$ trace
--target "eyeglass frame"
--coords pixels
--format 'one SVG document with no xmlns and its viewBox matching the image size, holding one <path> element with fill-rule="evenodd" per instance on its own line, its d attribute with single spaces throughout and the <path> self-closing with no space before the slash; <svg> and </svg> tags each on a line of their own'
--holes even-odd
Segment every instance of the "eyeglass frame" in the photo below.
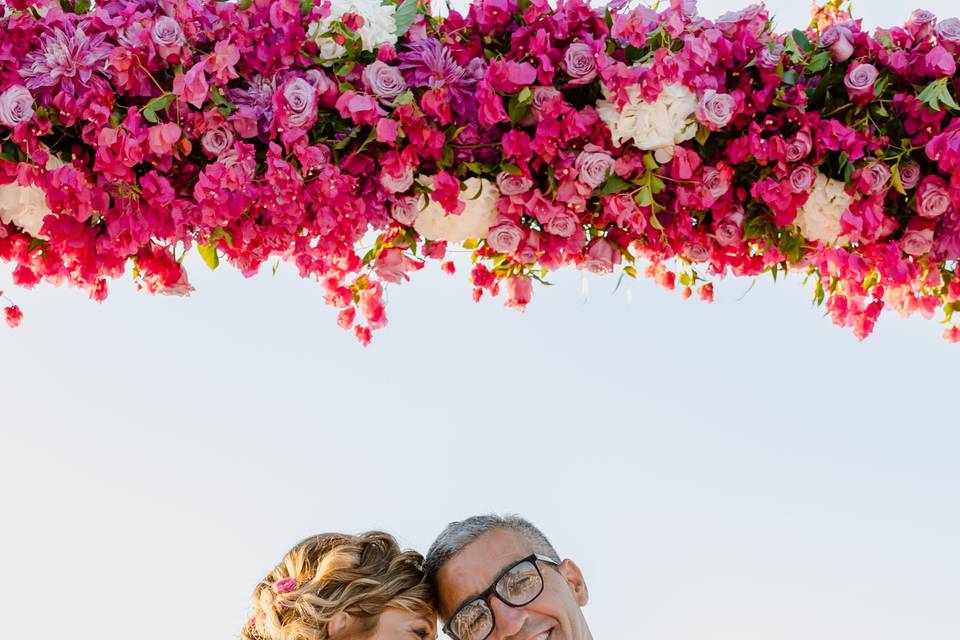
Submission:
<svg viewBox="0 0 960 640">
<path fill-rule="evenodd" d="M 487 635 L 479 640 L 485 640 L 491 636 L 496 625 L 496 618 L 489 599 L 492 595 L 511 608 L 522 608 L 534 602 L 543 592 L 545 588 L 545 581 L 541 570 L 538 561 L 544 562 L 556 568 L 560 567 L 561 563 L 545 555 L 534 553 L 513 563 L 499 574 L 489 587 L 481 593 L 466 600 L 450 617 L 448 622 L 444 623 L 442 631 L 453 640 L 461 640 L 449 627 L 450 622 L 469 605 L 479 600 L 484 602 L 491 615 L 493 623 Z M 524 562 L 531 562 L 540 577 L 541 585 L 539 592 L 532 598 L 523 604 L 516 605 L 507 601 L 497 592 L 496 587 L 504 577 Z"/>
</svg>

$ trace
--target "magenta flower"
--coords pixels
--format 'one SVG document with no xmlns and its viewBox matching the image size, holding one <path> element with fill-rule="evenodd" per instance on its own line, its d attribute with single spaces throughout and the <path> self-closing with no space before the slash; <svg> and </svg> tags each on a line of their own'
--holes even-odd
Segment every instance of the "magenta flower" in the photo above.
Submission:
<svg viewBox="0 0 960 640">
<path fill-rule="evenodd" d="M 72 97 L 77 96 L 87 89 L 95 73 L 109 79 L 106 63 L 114 47 L 105 43 L 106 34 L 100 33 L 90 36 L 85 33 L 83 25 L 75 27 L 72 23 L 65 23 L 64 29 L 53 28 L 41 37 L 40 47 L 26 56 L 19 72 L 29 90 L 35 91 L 43 102 L 49 103 L 57 93 L 64 92 Z"/>
</svg>

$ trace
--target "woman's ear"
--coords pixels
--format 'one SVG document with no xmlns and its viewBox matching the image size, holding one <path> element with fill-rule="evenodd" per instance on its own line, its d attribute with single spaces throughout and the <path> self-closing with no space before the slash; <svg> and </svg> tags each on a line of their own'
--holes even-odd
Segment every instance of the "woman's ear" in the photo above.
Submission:
<svg viewBox="0 0 960 640">
<path fill-rule="evenodd" d="M 351 625 L 352 616 L 348 613 L 341 611 L 334 615 L 327 624 L 327 636 L 331 639 L 335 639 Z"/>
<path fill-rule="evenodd" d="M 572 560 L 566 559 L 559 565 L 559 571 L 566 581 L 572 590 L 577 604 L 582 607 L 588 603 L 589 596 L 587 586 L 580 568 Z"/>
</svg>

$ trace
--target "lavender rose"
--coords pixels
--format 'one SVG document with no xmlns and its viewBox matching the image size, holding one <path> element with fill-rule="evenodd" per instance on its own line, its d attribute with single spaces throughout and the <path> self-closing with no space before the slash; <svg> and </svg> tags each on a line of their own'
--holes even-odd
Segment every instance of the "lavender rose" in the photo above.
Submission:
<svg viewBox="0 0 960 640">
<path fill-rule="evenodd" d="M 496 182 L 501 195 L 508 196 L 517 195 L 528 192 L 533 185 L 532 180 L 522 175 L 517 176 L 506 172 L 501 172 L 497 177 Z"/>
<path fill-rule="evenodd" d="M 535 121 L 539 118 L 540 112 L 545 102 L 555 97 L 562 96 L 561 92 L 554 87 L 540 86 L 533 87 L 533 97 L 531 103 L 531 115 Z"/>
<path fill-rule="evenodd" d="M 910 161 L 899 167 L 900 180 L 904 190 L 910 190 L 918 185 L 922 176 L 920 166 L 916 161 Z"/>
<path fill-rule="evenodd" d="M 702 178 L 702 182 L 703 186 L 709 195 L 715 200 L 726 194 L 730 187 L 730 181 L 728 175 L 714 167 L 708 167 L 703 171 Z"/>
<path fill-rule="evenodd" d="M 711 248 L 705 244 L 700 242 L 691 242 L 686 244 L 683 250 L 683 253 L 686 258 L 692 262 L 697 263 L 709 261 L 711 254 Z"/>
<path fill-rule="evenodd" d="M 517 250 L 523 238 L 523 230 L 513 222 L 509 220 L 503 220 L 489 229 L 486 241 L 489 246 L 495 251 L 499 253 L 512 253 Z"/>
<path fill-rule="evenodd" d="M 289 110 L 287 121 L 289 125 L 295 128 L 303 128 L 309 125 L 312 120 L 316 115 L 316 90 L 313 85 L 303 78 L 298 77 L 288 81 L 283 90 L 283 95 Z"/>
<path fill-rule="evenodd" d="M 812 189 L 817 177 L 817 172 L 812 166 L 805 164 L 801 164 L 794 168 L 789 177 L 790 185 L 793 192 L 798 194 L 808 192 Z"/>
<path fill-rule="evenodd" d="M 10 128 L 32 119 L 34 113 L 33 106 L 33 97 L 27 88 L 21 85 L 16 85 L 9 88 L 0 95 L 0 122 Z"/>
<path fill-rule="evenodd" d="M 812 139 L 810 135 L 807 131 L 798 131 L 796 135 L 787 143 L 786 154 L 786 160 L 791 163 L 800 161 L 808 155 L 812 149 Z"/>
<path fill-rule="evenodd" d="M 936 34 L 941 44 L 946 48 L 952 52 L 956 52 L 960 47 L 960 19 L 956 18 L 950 18 L 940 22 L 936 28 Z"/>
<path fill-rule="evenodd" d="M 579 179 L 584 183 L 594 188 L 596 188 L 603 184 L 612 171 L 615 163 L 614 159 L 607 153 L 602 151 L 592 151 L 584 150 L 578 156 L 576 160 L 575 166 L 579 174 Z"/>
<path fill-rule="evenodd" d="M 399 69 L 378 60 L 365 67 L 362 75 L 365 85 L 374 95 L 383 100 L 393 100 L 407 89 L 407 85 Z"/>
<path fill-rule="evenodd" d="M 183 42 L 184 36 L 182 29 L 179 24 L 174 18 L 167 16 L 162 16 L 155 21 L 151 32 L 151 36 L 154 43 L 162 47 L 175 47 Z"/>
<path fill-rule="evenodd" d="M 848 27 L 841 25 L 832 25 L 825 30 L 821 36 L 821 45 L 829 49 L 831 53 L 831 57 L 834 62 L 843 62 L 849 59 L 854 53 L 853 36 L 851 31 Z"/>
<path fill-rule="evenodd" d="M 844 80 L 844 83 L 848 90 L 849 97 L 856 102 L 861 102 L 868 101 L 874 97 L 875 93 L 875 84 L 878 77 L 878 70 L 872 64 L 866 63 L 861 63 L 851 66 Z"/>
<path fill-rule="evenodd" d="M 571 78 L 570 84 L 575 85 L 582 85 L 588 83 L 596 77 L 597 71 L 593 52 L 591 48 L 588 44 L 581 42 L 574 42 L 568 46 L 563 59 L 563 66 L 564 70 Z"/>
<path fill-rule="evenodd" d="M 946 182 L 938 176 L 928 176 L 922 181 L 917 190 L 916 203 L 917 214 L 925 218 L 936 218 L 947 212 L 950 208 L 950 199 Z"/>
<path fill-rule="evenodd" d="M 729 123 L 733 117 L 736 106 L 736 102 L 731 95 L 714 91 L 710 89 L 705 92 L 696 109 L 696 114 L 699 121 L 715 131 Z"/>
<path fill-rule="evenodd" d="M 738 206 L 735 210 L 715 222 L 713 226 L 715 239 L 720 246 L 731 247 L 739 246 L 743 236 L 743 222 L 745 218 L 745 214 L 742 208 Z"/>
<path fill-rule="evenodd" d="M 906 30 L 912 35 L 915 40 L 924 40 L 930 37 L 934 29 L 936 18 L 934 14 L 926 10 L 918 9 L 912 12 L 905 25 Z"/>
<path fill-rule="evenodd" d="M 388 191 L 392 193 L 401 193 L 410 189 L 414 181 L 414 170 L 412 165 L 406 165 L 403 172 L 399 175 L 394 175 L 386 171 L 381 172 L 380 179 L 381 185 Z"/>
<path fill-rule="evenodd" d="M 201 139 L 201 143 L 204 150 L 213 156 L 218 156 L 232 145 L 234 140 L 233 133 L 227 128 L 218 127 L 205 132 Z"/>
<path fill-rule="evenodd" d="M 761 68 L 769 71 L 775 69 L 781 63 L 784 47 L 779 43 L 775 43 L 772 49 L 768 46 L 763 47 L 757 56 L 757 65 Z"/>
</svg>

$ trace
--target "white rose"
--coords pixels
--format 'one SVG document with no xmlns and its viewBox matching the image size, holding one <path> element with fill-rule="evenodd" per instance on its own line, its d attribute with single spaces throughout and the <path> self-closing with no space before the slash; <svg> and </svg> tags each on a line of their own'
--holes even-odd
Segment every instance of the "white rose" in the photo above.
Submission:
<svg viewBox="0 0 960 640">
<path fill-rule="evenodd" d="M 697 131 L 697 123 L 694 117 L 698 104 L 697 96 L 682 84 L 677 83 L 664 86 L 656 101 L 651 103 L 642 100 L 639 87 L 633 86 L 626 89 L 630 101 L 621 109 L 607 100 L 600 100 L 597 105 L 598 113 L 610 130 L 613 143 L 619 147 L 625 141 L 631 141 L 637 148 L 656 151 L 658 161 L 664 162 L 672 157 L 674 146 L 694 137 Z M 605 87 L 604 94 L 609 97 Z"/>
<path fill-rule="evenodd" d="M 44 189 L 33 185 L 24 187 L 14 182 L 9 184 L 0 185 L 0 219 L 5 224 L 12 223 L 27 233 L 39 239 L 48 239 L 41 232 L 44 218 L 53 212 L 47 207 Z M 46 169 L 56 169 L 65 165 L 56 156 L 50 154 L 46 165 Z"/>
<path fill-rule="evenodd" d="M 390 5 L 382 5 L 379 0 L 332 0 L 330 15 L 317 22 L 311 24 L 308 28 L 308 37 L 318 43 L 321 57 L 329 60 L 342 57 L 346 50 L 331 38 L 321 36 L 329 30 L 332 22 L 337 21 L 346 13 L 354 13 L 363 18 L 363 24 L 357 32 L 361 39 L 363 50 L 373 52 L 386 43 L 392 45 L 397 43 L 395 13 L 396 6 Z"/>
<path fill-rule="evenodd" d="M 450 214 L 438 203 L 424 195 L 419 204 L 420 210 L 414 223 L 414 229 L 423 237 L 430 240 L 445 240 L 452 243 L 460 243 L 470 238 L 481 240 L 486 238 L 490 229 L 497 220 L 497 209 L 496 204 L 500 194 L 495 184 L 485 179 L 470 177 L 463 182 L 467 189 L 460 192 L 460 200 L 466 205 L 460 215 Z M 417 181 L 427 186 L 432 186 L 432 177 L 420 176 Z"/>
<path fill-rule="evenodd" d="M 831 179 L 819 172 L 808 200 L 799 211 L 794 223 L 806 239 L 812 241 L 818 241 L 828 245 L 837 243 L 839 239 L 842 244 L 846 244 L 846 240 L 840 237 L 842 230 L 840 218 L 853 202 L 853 198 L 845 192 L 845 186 L 843 182 Z"/>
</svg>

